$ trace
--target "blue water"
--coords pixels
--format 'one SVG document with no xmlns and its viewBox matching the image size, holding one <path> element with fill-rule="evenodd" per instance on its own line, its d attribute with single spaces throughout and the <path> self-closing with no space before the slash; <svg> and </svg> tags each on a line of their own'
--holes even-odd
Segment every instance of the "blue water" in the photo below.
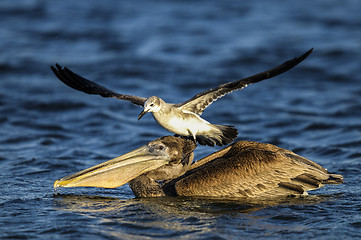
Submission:
<svg viewBox="0 0 361 240">
<path fill-rule="evenodd" d="M 353 239 L 361 237 L 361 188 L 359 183 L 361 171 L 361 9 L 358 0 L 280 1 L 110 1 L 59 1 L 23 0 L 19 1 L 0 1 L 0 238 L 7 239 L 251 239 L 257 238 L 278 239 Z M 315 51 L 306 60 L 294 69 L 276 78 L 252 85 L 218 101 L 204 111 L 204 118 L 214 123 L 235 125 L 240 132 L 238 139 L 272 143 L 296 152 L 320 164 L 332 172 L 343 174 L 345 184 L 326 187 L 313 192 L 305 199 L 254 204 L 237 201 L 180 198 L 136 199 L 127 185 L 111 190 L 88 188 L 63 189 L 55 195 L 52 187 L 54 180 L 122 154 L 168 133 L 148 115 L 138 122 L 137 117 L 141 109 L 129 103 L 87 95 L 70 89 L 54 77 L 48 66 L 58 63 L 69 67 L 74 71 L 117 91 L 147 97 L 155 94 L 170 102 L 181 102 L 203 90 L 262 71 L 303 53 L 313 47 Z M 220 148 L 199 147 L 195 153 L 198 159 Z"/>
</svg>

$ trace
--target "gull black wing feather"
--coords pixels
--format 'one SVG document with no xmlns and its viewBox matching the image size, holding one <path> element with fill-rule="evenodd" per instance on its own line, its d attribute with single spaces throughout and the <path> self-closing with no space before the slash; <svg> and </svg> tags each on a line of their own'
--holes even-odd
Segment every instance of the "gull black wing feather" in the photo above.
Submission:
<svg viewBox="0 0 361 240">
<path fill-rule="evenodd" d="M 254 83 L 277 76 L 291 69 L 297 65 L 305 59 L 313 50 L 313 48 L 300 56 L 292 59 L 285 62 L 284 63 L 266 71 L 262 72 L 240 80 L 223 84 L 217 87 L 200 93 L 183 103 L 177 104 L 174 106 L 183 110 L 193 112 L 199 115 L 203 113 L 204 109 L 206 108 L 215 101 L 220 98 L 231 92 L 242 89 L 248 85 Z"/>
<path fill-rule="evenodd" d="M 56 67 L 51 66 L 51 68 L 54 73 L 63 83 L 72 88 L 89 94 L 99 95 L 106 98 L 115 98 L 132 102 L 134 104 L 138 105 L 143 106 L 146 98 L 130 95 L 120 94 L 106 88 L 96 83 L 86 79 L 73 72 L 66 67 L 62 67 L 58 64 L 56 64 Z"/>
</svg>

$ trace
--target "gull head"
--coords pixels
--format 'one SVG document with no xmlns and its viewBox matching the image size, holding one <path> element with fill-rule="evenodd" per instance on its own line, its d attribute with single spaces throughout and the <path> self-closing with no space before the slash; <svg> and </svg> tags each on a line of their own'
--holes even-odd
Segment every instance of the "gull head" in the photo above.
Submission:
<svg viewBox="0 0 361 240">
<path fill-rule="evenodd" d="M 161 103 L 162 105 L 163 100 L 156 96 L 152 96 L 147 99 L 144 104 L 144 108 L 143 111 L 139 114 L 138 119 L 139 121 L 146 113 L 151 112 L 159 112 L 161 108 Z"/>
</svg>

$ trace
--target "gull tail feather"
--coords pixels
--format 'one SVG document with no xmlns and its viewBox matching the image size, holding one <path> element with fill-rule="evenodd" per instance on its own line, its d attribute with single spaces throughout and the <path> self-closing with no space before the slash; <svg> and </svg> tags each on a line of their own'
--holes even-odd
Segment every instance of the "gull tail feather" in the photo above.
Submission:
<svg viewBox="0 0 361 240">
<path fill-rule="evenodd" d="M 197 142 L 201 145 L 215 146 L 216 145 L 220 146 L 227 145 L 233 142 L 233 140 L 237 137 L 238 133 L 238 131 L 234 126 L 224 125 L 216 125 L 212 124 L 214 130 L 206 133 L 197 135 Z"/>
</svg>

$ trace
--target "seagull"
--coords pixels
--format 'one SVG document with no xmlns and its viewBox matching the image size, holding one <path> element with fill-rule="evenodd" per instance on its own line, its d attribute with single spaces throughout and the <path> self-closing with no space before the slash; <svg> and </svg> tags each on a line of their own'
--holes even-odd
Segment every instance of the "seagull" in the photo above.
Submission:
<svg viewBox="0 0 361 240">
<path fill-rule="evenodd" d="M 218 99 L 234 91 L 241 90 L 250 84 L 274 77 L 287 71 L 294 67 L 305 59 L 314 50 L 311 49 L 300 56 L 287 61 L 282 64 L 263 72 L 235 81 L 219 85 L 218 87 L 199 93 L 182 103 L 175 104 L 171 103 L 167 103 L 159 97 L 153 96 L 146 98 L 132 95 L 120 94 L 82 77 L 68 69 L 57 64 L 51 68 L 55 75 L 65 84 L 74 89 L 90 94 L 99 95 L 106 98 L 114 98 L 129 101 L 132 103 L 143 107 L 143 111 L 138 115 L 138 121 L 148 112 L 152 114 L 157 123 L 167 130 L 181 136 L 192 139 L 201 145 L 216 146 L 221 146 L 230 144 L 237 137 L 238 133 L 237 129 L 233 126 L 212 124 L 200 117 L 204 110 L 211 104 Z"/>
</svg>

